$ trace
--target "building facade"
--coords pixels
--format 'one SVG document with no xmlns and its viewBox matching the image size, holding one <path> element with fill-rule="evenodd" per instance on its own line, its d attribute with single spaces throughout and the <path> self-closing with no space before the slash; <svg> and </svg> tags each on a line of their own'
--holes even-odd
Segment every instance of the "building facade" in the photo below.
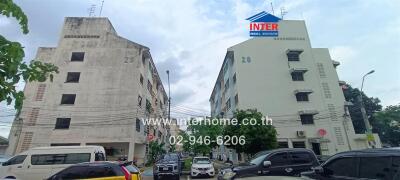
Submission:
<svg viewBox="0 0 400 180">
<path fill-rule="evenodd" d="M 261 37 L 253 38 L 228 48 L 225 58 L 210 98 L 211 113 L 213 117 L 232 117 L 235 109 L 256 109 L 271 119 L 278 132 L 279 147 L 300 148 L 308 148 L 321 155 L 330 155 L 351 149 L 361 149 L 369 147 L 364 134 L 355 134 L 352 122 L 347 111 L 347 105 L 340 84 L 345 82 L 339 80 L 336 70 L 339 63 L 331 59 L 328 48 L 312 48 L 304 21 L 290 20 L 283 20 L 279 23 L 279 37 Z M 221 147 L 226 156 L 231 154 L 231 150 Z M 378 148 L 380 145 L 379 137 L 375 134 Z"/>
<path fill-rule="evenodd" d="M 139 164 L 144 162 L 148 144 L 147 135 L 152 133 L 157 141 L 163 141 L 167 142 L 168 128 L 163 126 L 144 126 L 141 118 L 157 118 L 166 117 L 168 99 L 148 48 L 119 36 L 107 18 L 98 18 L 66 17 L 57 47 L 39 47 L 36 59 L 43 62 L 55 64 L 59 69 L 59 73 L 54 76 L 53 82 L 30 82 L 25 85 L 25 98 L 21 113 L 17 116 L 10 133 L 10 141 L 11 145 L 7 153 L 14 154 L 24 151 L 32 147 L 70 145 L 103 145 L 110 160 L 126 157 L 130 160 L 136 159 Z"/>
</svg>

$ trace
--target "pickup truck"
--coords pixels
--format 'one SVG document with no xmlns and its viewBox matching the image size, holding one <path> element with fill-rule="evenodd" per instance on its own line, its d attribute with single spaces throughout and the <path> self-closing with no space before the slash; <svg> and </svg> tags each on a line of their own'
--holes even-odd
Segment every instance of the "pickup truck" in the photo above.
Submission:
<svg viewBox="0 0 400 180">
<path fill-rule="evenodd" d="M 167 179 L 175 179 L 179 180 L 183 167 L 183 162 L 179 155 L 175 153 L 166 153 L 168 154 L 161 155 L 157 160 L 153 167 L 153 174 L 154 180 L 157 180 L 163 177 L 172 177 Z"/>
</svg>

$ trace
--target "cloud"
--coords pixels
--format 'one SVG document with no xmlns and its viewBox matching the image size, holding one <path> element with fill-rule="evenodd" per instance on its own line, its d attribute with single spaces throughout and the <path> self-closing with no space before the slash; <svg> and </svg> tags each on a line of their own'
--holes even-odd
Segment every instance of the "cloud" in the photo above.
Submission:
<svg viewBox="0 0 400 180">
<path fill-rule="evenodd" d="M 347 62 L 352 60 L 356 60 L 356 58 L 358 54 L 357 50 L 350 46 L 335 46 L 331 48 L 330 47 L 330 52 L 332 59 L 336 60 L 337 61 L 342 62 L 342 63 L 347 61 Z"/>
</svg>

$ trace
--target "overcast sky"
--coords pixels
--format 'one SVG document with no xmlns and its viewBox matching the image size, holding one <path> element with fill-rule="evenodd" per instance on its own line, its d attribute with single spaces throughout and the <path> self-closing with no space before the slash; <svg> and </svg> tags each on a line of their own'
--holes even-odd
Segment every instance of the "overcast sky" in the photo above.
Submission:
<svg viewBox="0 0 400 180">
<path fill-rule="evenodd" d="M 377 72 L 368 77 L 364 89 L 367 95 L 379 98 L 384 106 L 398 104 L 400 100 L 400 17 L 397 12 L 400 7 L 400 0 L 386 0 L 374 1 L 356 0 L 350 1 L 346 0 L 326 1 L 309 0 L 283 1 L 273 0 L 269 1 L 247 0 L 167 0 L 105 0 L 102 15 L 109 18 L 119 35 L 150 48 L 153 59 L 166 87 L 167 88 L 165 70 L 169 69 L 171 73 L 171 83 L 172 103 L 181 106 L 173 110 L 182 112 L 186 108 L 190 113 L 205 114 L 210 110 L 208 101 L 227 48 L 248 39 L 248 22 L 244 19 L 263 10 L 271 12 L 271 1 L 278 16 L 282 7 L 288 12 L 284 19 L 305 20 L 313 48 L 329 48 L 332 58 L 341 63 L 338 69 L 339 78 L 345 81 L 354 87 L 360 87 L 362 75 L 373 69 Z M 101 0 L 18 0 L 17 2 L 28 16 L 30 33 L 26 35 L 22 34 L 20 28 L 14 19 L 5 17 L 0 15 L 0 34 L 11 40 L 21 42 L 25 48 L 27 62 L 34 58 L 37 47 L 56 47 L 64 18 L 70 16 L 88 16 L 88 10 L 92 4 L 98 5 L 94 14 L 99 15 Z M 12 121 L 12 107 L 6 107 L 3 102 L 0 106 L 0 135 L 8 137 L 9 124 L 3 122 Z M 175 116 L 182 115 L 175 112 Z"/>
</svg>

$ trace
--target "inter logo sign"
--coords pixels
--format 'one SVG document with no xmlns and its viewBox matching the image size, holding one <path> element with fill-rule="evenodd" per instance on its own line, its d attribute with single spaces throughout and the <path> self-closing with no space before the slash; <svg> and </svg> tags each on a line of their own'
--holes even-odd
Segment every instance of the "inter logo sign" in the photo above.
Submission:
<svg viewBox="0 0 400 180">
<path fill-rule="evenodd" d="M 257 14 L 246 19 L 250 21 L 250 25 L 249 28 L 250 32 L 250 36 L 255 37 L 259 36 L 274 37 L 278 36 L 279 26 L 278 28 L 278 23 L 281 19 L 264 11 L 262 12 Z"/>
</svg>

